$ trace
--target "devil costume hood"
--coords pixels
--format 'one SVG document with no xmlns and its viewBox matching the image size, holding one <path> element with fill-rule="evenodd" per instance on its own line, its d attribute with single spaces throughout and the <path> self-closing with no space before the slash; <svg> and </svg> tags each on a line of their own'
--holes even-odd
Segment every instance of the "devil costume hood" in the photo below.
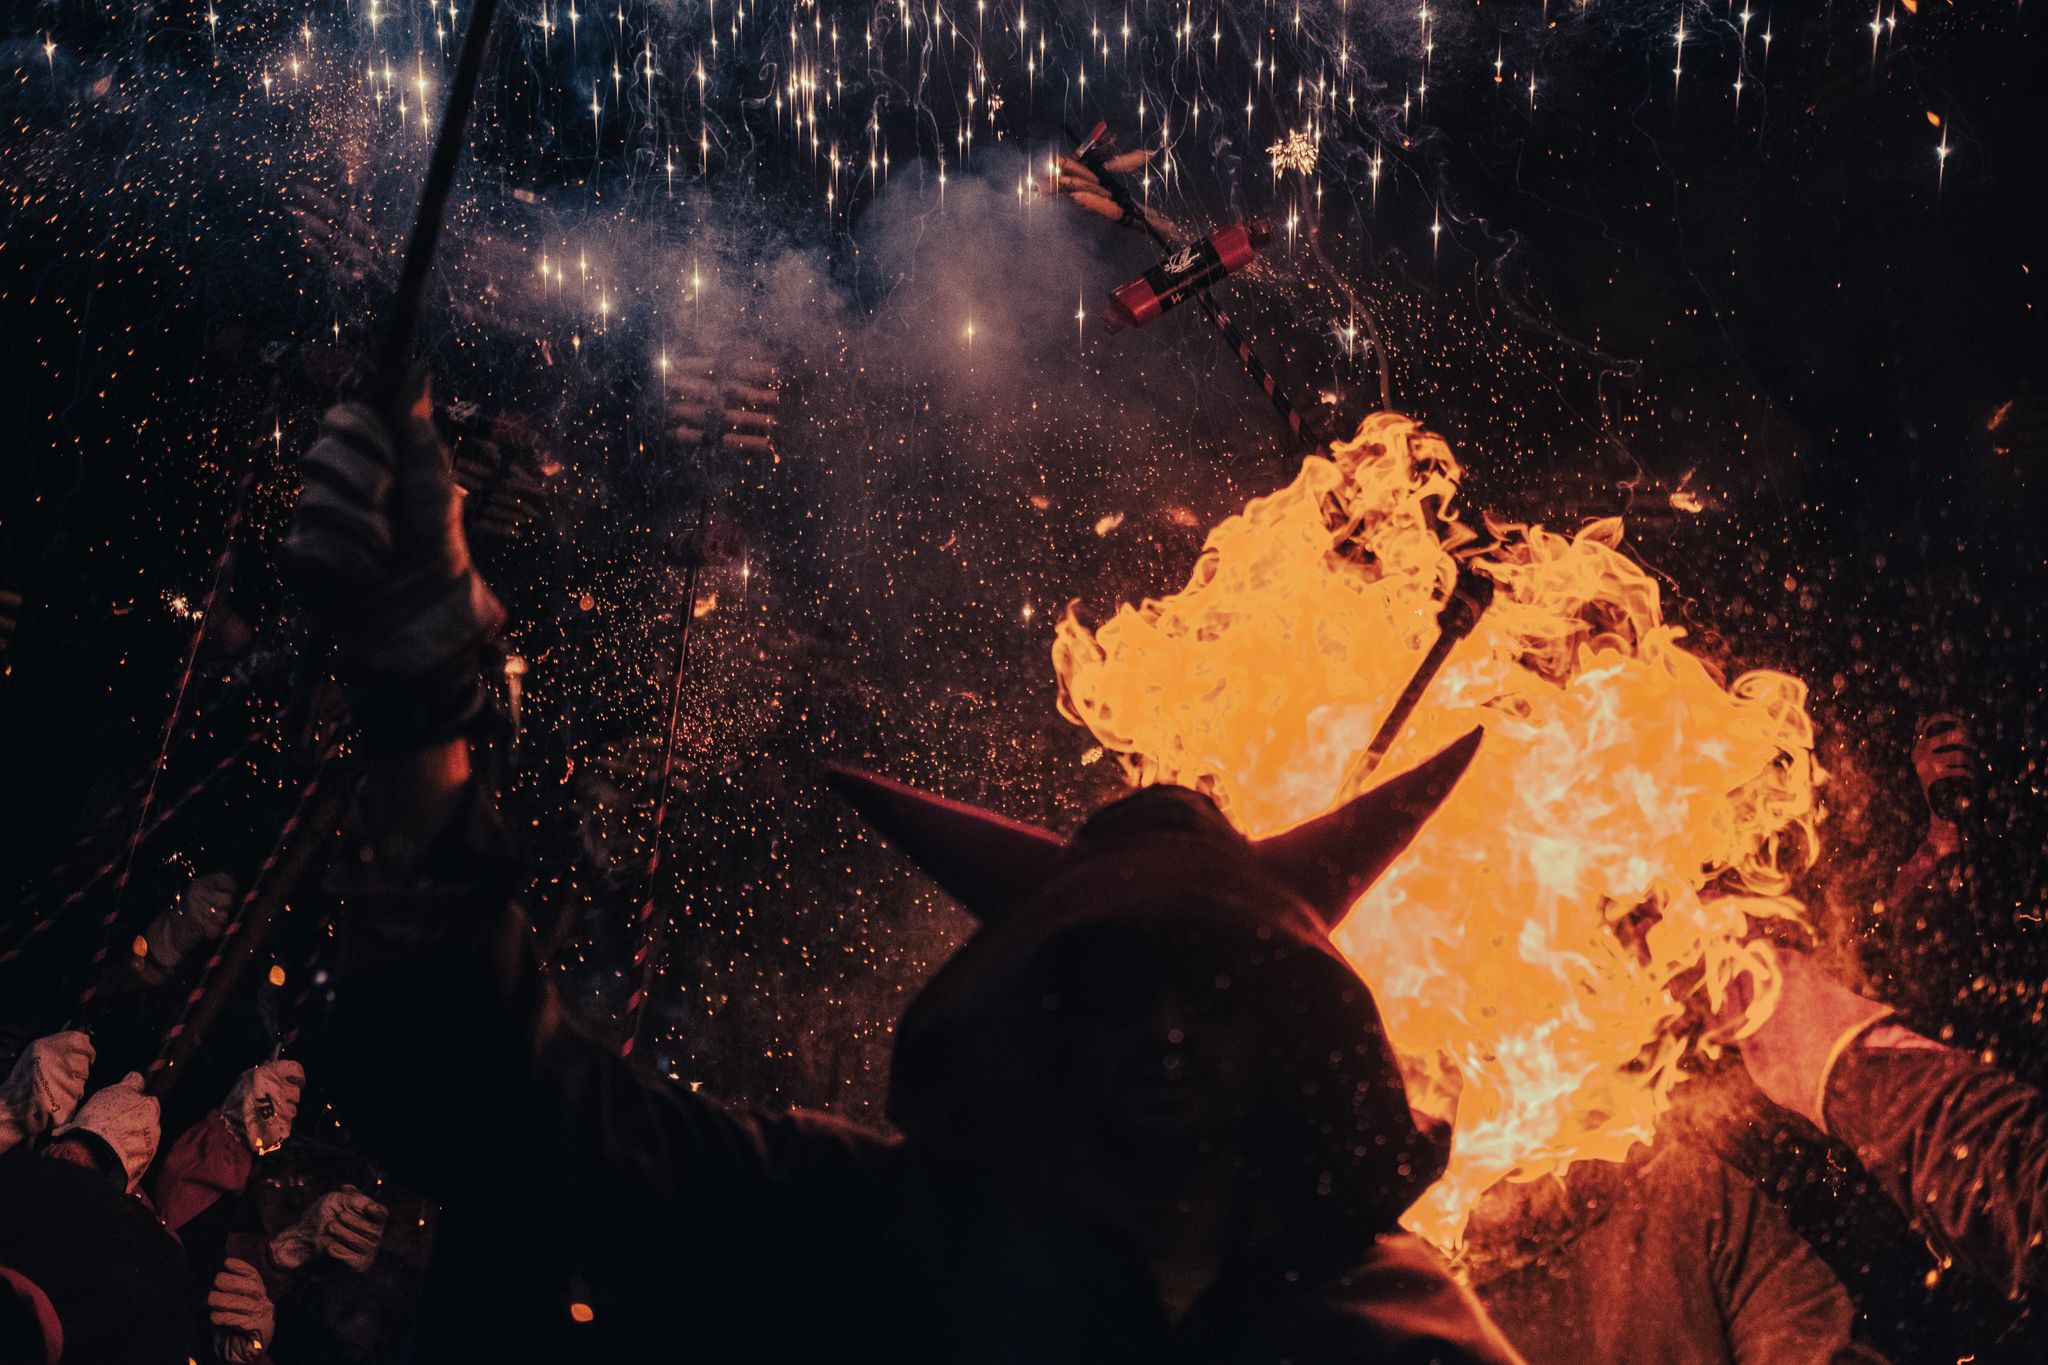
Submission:
<svg viewBox="0 0 2048 1365">
<path fill-rule="evenodd" d="M 748 1111 L 635 1069 L 569 1021 L 505 887 L 488 817 L 449 837 L 424 884 L 382 884 L 374 858 L 352 858 L 332 1071 L 348 1117 L 369 1147 L 446 1206 L 423 1359 L 641 1360 L 687 1352 L 694 1359 L 1084 1362 L 1515 1362 L 1514 1351 L 1425 1246 L 1394 1228 L 1394 1217 L 1441 1171 L 1445 1146 L 1412 1118 L 1372 998 L 1328 939 L 1332 925 L 1417 832 L 1470 759 L 1478 735 L 1313 822 L 1266 841 L 1244 840 L 1205 797 L 1181 788 L 1149 787 L 1098 811 L 1070 840 L 859 773 L 835 772 L 834 785 L 978 920 L 978 929 L 914 1000 L 900 1026 L 888 1110 L 900 1136 L 873 1132 L 826 1114 Z M 1177 1321 L 1162 1308 L 1150 1267 L 1117 1229 L 1053 1197 L 1015 1157 L 1047 1103 L 1021 1059 L 1044 1024 L 1043 972 L 1054 955 L 1097 931 L 1193 928 L 1262 960 L 1285 1016 L 1295 1090 L 1275 1106 L 1279 1232 L 1236 1248 L 1213 1283 Z"/>
<path fill-rule="evenodd" d="M 1414 1116 L 1373 998 L 1330 939 L 1331 930 L 1417 833 L 1468 765 L 1482 734 L 1476 730 L 1423 764 L 1313 821 L 1263 841 L 1249 841 L 1199 792 L 1167 784 L 1145 787 L 1095 812 L 1070 839 L 845 768 L 832 770 L 833 785 L 977 920 L 978 930 L 914 1000 L 899 1025 L 888 1114 L 898 1129 L 943 1151 L 992 1153 L 1031 1126 L 1019 1122 L 1052 1101 L 1018 1089 L 1033 1070 L 1021 1060 L 1046 1022 L 1039 991 L 1050 958 L 1066 939 L 1107 928 L 1156 930 L 1166 953 L 1176 927 L 1197 928 L 1263 959 L 1282 1001 L 1294 1055 L 1283 1060 L 1314 1092 L 1289 1106 L 1294 1130 L 1282 1139 L 1293 1165 L 1290 1193 L 1313 1195 L 1323 1213 L 1381 1232 L 1442 1172 L 1448 1157 L 1448 1130 Z M 1295 1197 L 1288 1212 L 1298 1216 L 1308 1207 Z"/>
</svg>

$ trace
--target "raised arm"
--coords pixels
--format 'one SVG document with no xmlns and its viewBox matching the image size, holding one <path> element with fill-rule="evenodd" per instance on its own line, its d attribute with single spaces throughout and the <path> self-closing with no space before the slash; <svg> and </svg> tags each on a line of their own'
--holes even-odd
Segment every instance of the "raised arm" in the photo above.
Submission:
<svg viewBox="0 0 2048 1365">
<path fill-rule="evenodd" d="M 1882 1188 L 1945 1251 L 1979 1270 L 2018 1300 L 2048 1283 L 2048 1102 L 2039 1091 L 1970 1055 L 1937 1044 L 1889 1021 L 1890 1009 L 1855 995 L 1797 956 L 1780 954 L 1785 989 L 1777 1013 L 1741 1046 L 1745 1063 L 1764 1094 L 1849 1144 Z"/>
<path fill-rule="evenodd" d="M 479 669 L 501 613 L 468 559 L 445 451 L 433 433 L 423 386 L 396 434 L 364 407 L 337 408 L 305 458 L 305 488 L 286 554 L 336 645 L 367 765 L 336 887 L 343 900 L 336 1039 L 329 1063 L 346 1116 L 370 1149 L 488 1235 L 490 1255 L 571 1294 L 600 1299 L 639 1262 L 735 1275 L 772 1268 L 786 1222 L 816 1207 L 818 1191 L 854 1189 L 891 1144 L 824 1119 L 736 1114 L 685 1088 L 642 1076 L 572 1023 L 536 958 L 532 932 L 513 901 L 513 866 L 470 747 L 486 713 Z"/>
</svg>

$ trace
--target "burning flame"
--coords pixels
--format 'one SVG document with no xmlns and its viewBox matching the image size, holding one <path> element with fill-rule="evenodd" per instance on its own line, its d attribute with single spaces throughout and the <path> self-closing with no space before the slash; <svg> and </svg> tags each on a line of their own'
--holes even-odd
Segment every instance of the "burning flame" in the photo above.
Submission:
<svg viewBox="0 0 2048 1365">
<path fill-rule="evenodd" d="M 1450 511 L 1461 472 L 1447 444 L 1403 415 L 1376 413 L 1350 441 L 1305 461 L 1295 482 L 1214 528 L 1184 590 L 1119 612 L 1092 634 L 1069 610 L 1053 646 L 1063 713 L 1088 729 L 1137 781 L 1173 781 L 1205 790 L 1253 838 L 1279 832 L 1418 762 L 1477 724 L 1488 732 L 1471 769 L 1410 850 L 1340 926 L 1335 941 L 1374 989 L 1418 1108 L 1454 1120 L 1455 1147 L 1448 1173 L 1407 1216 L 1409 1226 L 1444 1247 L 1456 1246 L 1473 1203 L 1499 1180 L 1532 1180 L 1587 1159 L 1617 1160 L 1652 1134 L 1701 1032 L 1683 1029 L 1682 996 L 1699 987 L 1717 1010 L 1737 977 L 1751 978 L 1753 1024 L 1776 1005 L 1776 976 L 1768 948 L 1746 940 L 1750 917 L 1798 917 L 1803 907 L 1785 896 L 1792 872 L 1815 854 L 1817 769 L 1803 683 L 1779 672 L 1750 672 L 1727 684 L 1662 620 L 1658 584 L 1620 551 L 1620 519 L 1601 520 L 1568 537 L 1533 526 L 1494 526 L 1488 547 Z M 1437 634 L 1437 614 L 1458 576 L 1457 550 L 1498 586 L 1493 605 L 1447 661 L 1377 772 L 1359 771 L 1370 738 Z"/>
</svg>

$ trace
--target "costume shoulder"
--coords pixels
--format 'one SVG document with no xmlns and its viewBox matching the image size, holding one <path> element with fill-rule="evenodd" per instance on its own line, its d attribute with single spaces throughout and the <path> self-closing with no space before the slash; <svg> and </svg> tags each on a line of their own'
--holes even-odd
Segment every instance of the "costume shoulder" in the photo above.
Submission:
<svg viewBox="0 0 2048 1365">
<path fill-rule="evenodd" d="M 1441 1361 L 1442 1365 L 1523 1365 L 1523 1359 L 1486 1313 L 1471 1291 L 1455 1280 L 1437 1253 L 1413 1234 L 1397 1232 L 1379 1236 L 1363 1258 L 1329 1287 L 1323 1307 L 1348 1319 L 1365 1358 L 1407 1365 Z"/>
<path fill-rule="evenodd" d="M 504 1192 L 573 1169 L 586 1207 L 614 1205 L 621 1219 L 659 1217 L 680 1207 L 729 1209 L 738 1217 L 763 1201 L 800 1198 L 821 1183 L 838 1186 L 880 1161 L 889 1170 L 893 1138 L 824 1117 L 739 1111 L 621 1059 L 616 1042 L 599 1039 L 576 1022 L 538 959 L 529 923 L 487 868 L 424 888 L 351 894 L 344 923 L 334 1035 L 325 1060 L 352 1123 L 371 1150 L 416 1185 L 450 1206 L 499 1202 Z"/>
</svg>

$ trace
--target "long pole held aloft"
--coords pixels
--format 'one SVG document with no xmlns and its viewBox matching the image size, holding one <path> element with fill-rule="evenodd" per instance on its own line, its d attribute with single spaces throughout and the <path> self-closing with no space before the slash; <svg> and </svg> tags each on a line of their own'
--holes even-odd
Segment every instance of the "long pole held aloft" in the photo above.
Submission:
<svg viewBox="0 0 2048 1365">
<path fill-rule="evenodd" d="M 335 836 L 347 800 L 348 786 L 331 770 L 337 763 L 333 747 L 323 755 L 274 845 L 187 996 L 145 1075 L 146 1092 L 161 1097 L 175 1086 L 240 980 L 254 961 L 275 919 Z"/>
<path fill-rule="evenodd" d="M 376 369 L 374 397 L 380 412 L 395 403 L 406 371 L 421 310 L 425 282 L 435 254 L 490 31 L 498 0 L 476 0 L 448 93 L 414 221 Z"/>
<path fill-rule="evenodd" d="M 647 862 L 643 870 L 643 896 L 636 915 L 637 940 L 633 962 L 634 983 L 625 1008 L 625 1033 L 619 1055 L 629 1059 L 637 1046 L 662 944 L 661 925 L 657 917 L 657 891 L 672 784 L 682 697 L 695 618 L 696 586 L 702 561 L 702 539 L 709 508 L 708 495 L 699 510 L 697 551 L 686 571 L 680 606 L 681 624 L 676 657 L 669 688 L 667 718 Z"/>
<path fill-rule="evenodd" d="M 1370 742 L 1347 775 L 1345 790 L 1352 790 L 1377 768 L 1458 642 L 1470 634 L 1492 601 L 1494 583 L 1461 561 L 1455 590 L 1439 612 L 1439 633 Z M 1236 352 L 1249 375 L 1258 383 L 1295 436 L 1318 448 L 1325 443 L 1315 424 L 1291 399 L 1252 350 L 1249 341 L 1204 289 L 1194 295 L 1208 317 Z M 1123 221 L 1142 229 L 1166 250 L 1173 246 L 1108 167 L 1107 125 L 1100 122 L 1085 140 L 1070 132 L 1077 144 L 1076 154 L 1123 213 Z"/>
<path fill-rule="evenodd" d="M 326 770 L 334 757 L 331 749 L 324 757 L 229 927 L 184 1003 L 145 1079 L 149 1093 L 161 1095 L 173 1087 L 259 948 L 275 916 L 327 844 L 345 802 L 341 787 Z M 380 411 L 388 411 L 398 397 L 405 376 L 422 305 L 424 286 L 436 251 L 498 0 L 476 0 L 444 107 L 373 378 L 373 398 Z"/>
</svg>

